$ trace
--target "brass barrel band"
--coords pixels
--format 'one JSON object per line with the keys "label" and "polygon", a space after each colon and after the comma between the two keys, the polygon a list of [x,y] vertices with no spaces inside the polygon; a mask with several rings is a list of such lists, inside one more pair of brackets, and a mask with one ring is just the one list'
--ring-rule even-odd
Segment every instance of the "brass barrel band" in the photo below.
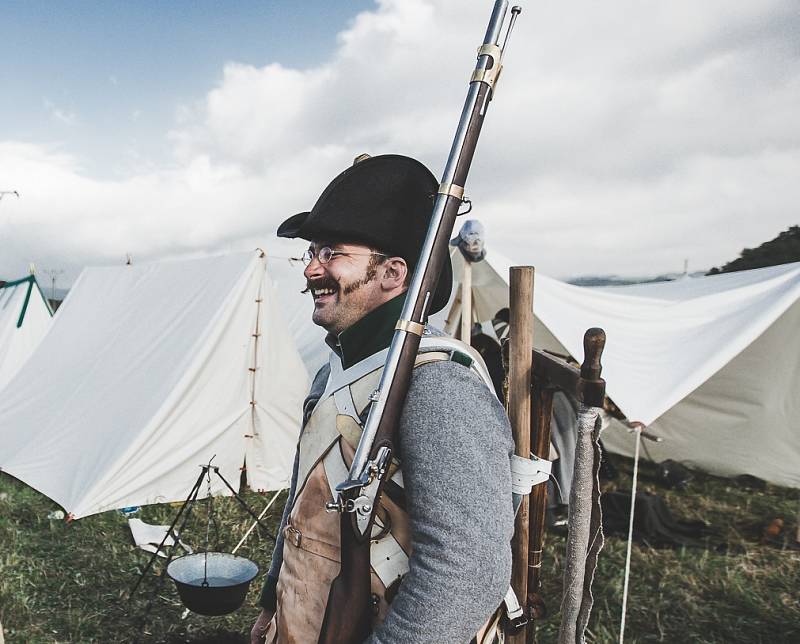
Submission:
{"label": "brass barrel band", "polygon": [[486,43],[481,45],[478,49],[478,56],[485,55],[491,56],[494,64],[500,61],[502,56],[502,51],[500,47],[496,44]]}
{"label": "brass barrel band", "polygon": [[490,69],[482,70],[475,70],[471,77],[470,82],[475,82],[475,81],[487,83],[491,89],[494,89],[502,69],[502,65],[498,65]]}
{"label": "brass barrel band", "polygon": [[394,329],[403,331],[417,335],[421,337],[423,334],[425,327],[423,324],[409,320],[399,319]]}
{"label": "brass barrel band", "polygon": [[492,59],[492,63],[491,67],[484,69],[476,69],[471,76],[470,82],[486,82],[493,90],[502,69],[502,50],[498,45],[489,43],[490,44],[483,44],[478,50],[478,56],[487,55]]}
{"label": "brass barrel band", "polygon": [[442,183],[439,187],[437,193],[445,195],[450,196],[463,201],[464,191],[464,187],[453,183]]}

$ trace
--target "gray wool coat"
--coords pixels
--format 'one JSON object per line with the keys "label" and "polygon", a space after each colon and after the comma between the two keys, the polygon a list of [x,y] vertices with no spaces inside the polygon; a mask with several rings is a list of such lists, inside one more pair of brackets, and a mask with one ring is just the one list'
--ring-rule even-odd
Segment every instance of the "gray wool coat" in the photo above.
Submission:
{"label": "gray wool coat", "polygon": [[[511,490],[510,461],[514,447],[509,423],[502,405],[476,374],[461,364],[446,361],[425,364],[415,369],[399,429],[399,444],[407,506],[411,518],[413,552],[409,561],[409,571],[401,584],[383,624],[366,640],[366,644],[467,644],[501,602],[509,586],[511,573],[511,541],[514,521]],[[275,587],[282,563],[283,545],[282,532],[291,509],[297,481],[297,458],[289,495],[271,565],[261,599],[262,606],[275,609]],[[317,373],[304,407],[304,426],[325,387],[329,371],[327,364]]]}

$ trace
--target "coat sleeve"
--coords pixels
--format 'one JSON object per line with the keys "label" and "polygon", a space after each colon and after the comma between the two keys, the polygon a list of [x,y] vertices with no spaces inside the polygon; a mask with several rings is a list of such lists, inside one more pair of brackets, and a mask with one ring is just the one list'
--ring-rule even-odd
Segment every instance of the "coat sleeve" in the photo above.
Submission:
{"label": "coat sleeve", "polygon": [[469,369],[453,362],[436,362],[415,369],[400,428],[400,446],[407,505],[411,519],[413,552],[409,561],[409,571],[401,584],[384,623],[368,638],[367,644],[456,644],[469,642],[501,602],[510,582],[513,523],[510,466],[513,444],[507,416],[497,398]]}

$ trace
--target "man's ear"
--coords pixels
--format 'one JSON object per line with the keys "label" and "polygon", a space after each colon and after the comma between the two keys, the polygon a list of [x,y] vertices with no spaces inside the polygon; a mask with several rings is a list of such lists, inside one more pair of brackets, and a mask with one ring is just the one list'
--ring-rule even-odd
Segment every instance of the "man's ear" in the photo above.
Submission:
{"label": "man's ear", "polygon": [[405,286],[408,273],[408,268],[404,259],[400,257],[390,257],[380,264],[380,268],[382,271],[382,278],[381,283],[384,290],[390,291]]}

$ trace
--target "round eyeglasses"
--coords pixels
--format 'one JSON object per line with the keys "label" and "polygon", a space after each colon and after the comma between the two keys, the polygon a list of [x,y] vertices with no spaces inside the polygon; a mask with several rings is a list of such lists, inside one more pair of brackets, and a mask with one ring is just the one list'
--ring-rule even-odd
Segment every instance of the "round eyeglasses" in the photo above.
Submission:
{"label": "round eyeglasses", "polygon": [[337,256],[373,256],[390,257],[387,254],[376,252],[361,253],[335,250],[328,246],[324,246],[316,250],[312,247],[308,248],[302,256],[301,259],[304,265],[308,266],[315,258],[322,264],[326,264]]}

